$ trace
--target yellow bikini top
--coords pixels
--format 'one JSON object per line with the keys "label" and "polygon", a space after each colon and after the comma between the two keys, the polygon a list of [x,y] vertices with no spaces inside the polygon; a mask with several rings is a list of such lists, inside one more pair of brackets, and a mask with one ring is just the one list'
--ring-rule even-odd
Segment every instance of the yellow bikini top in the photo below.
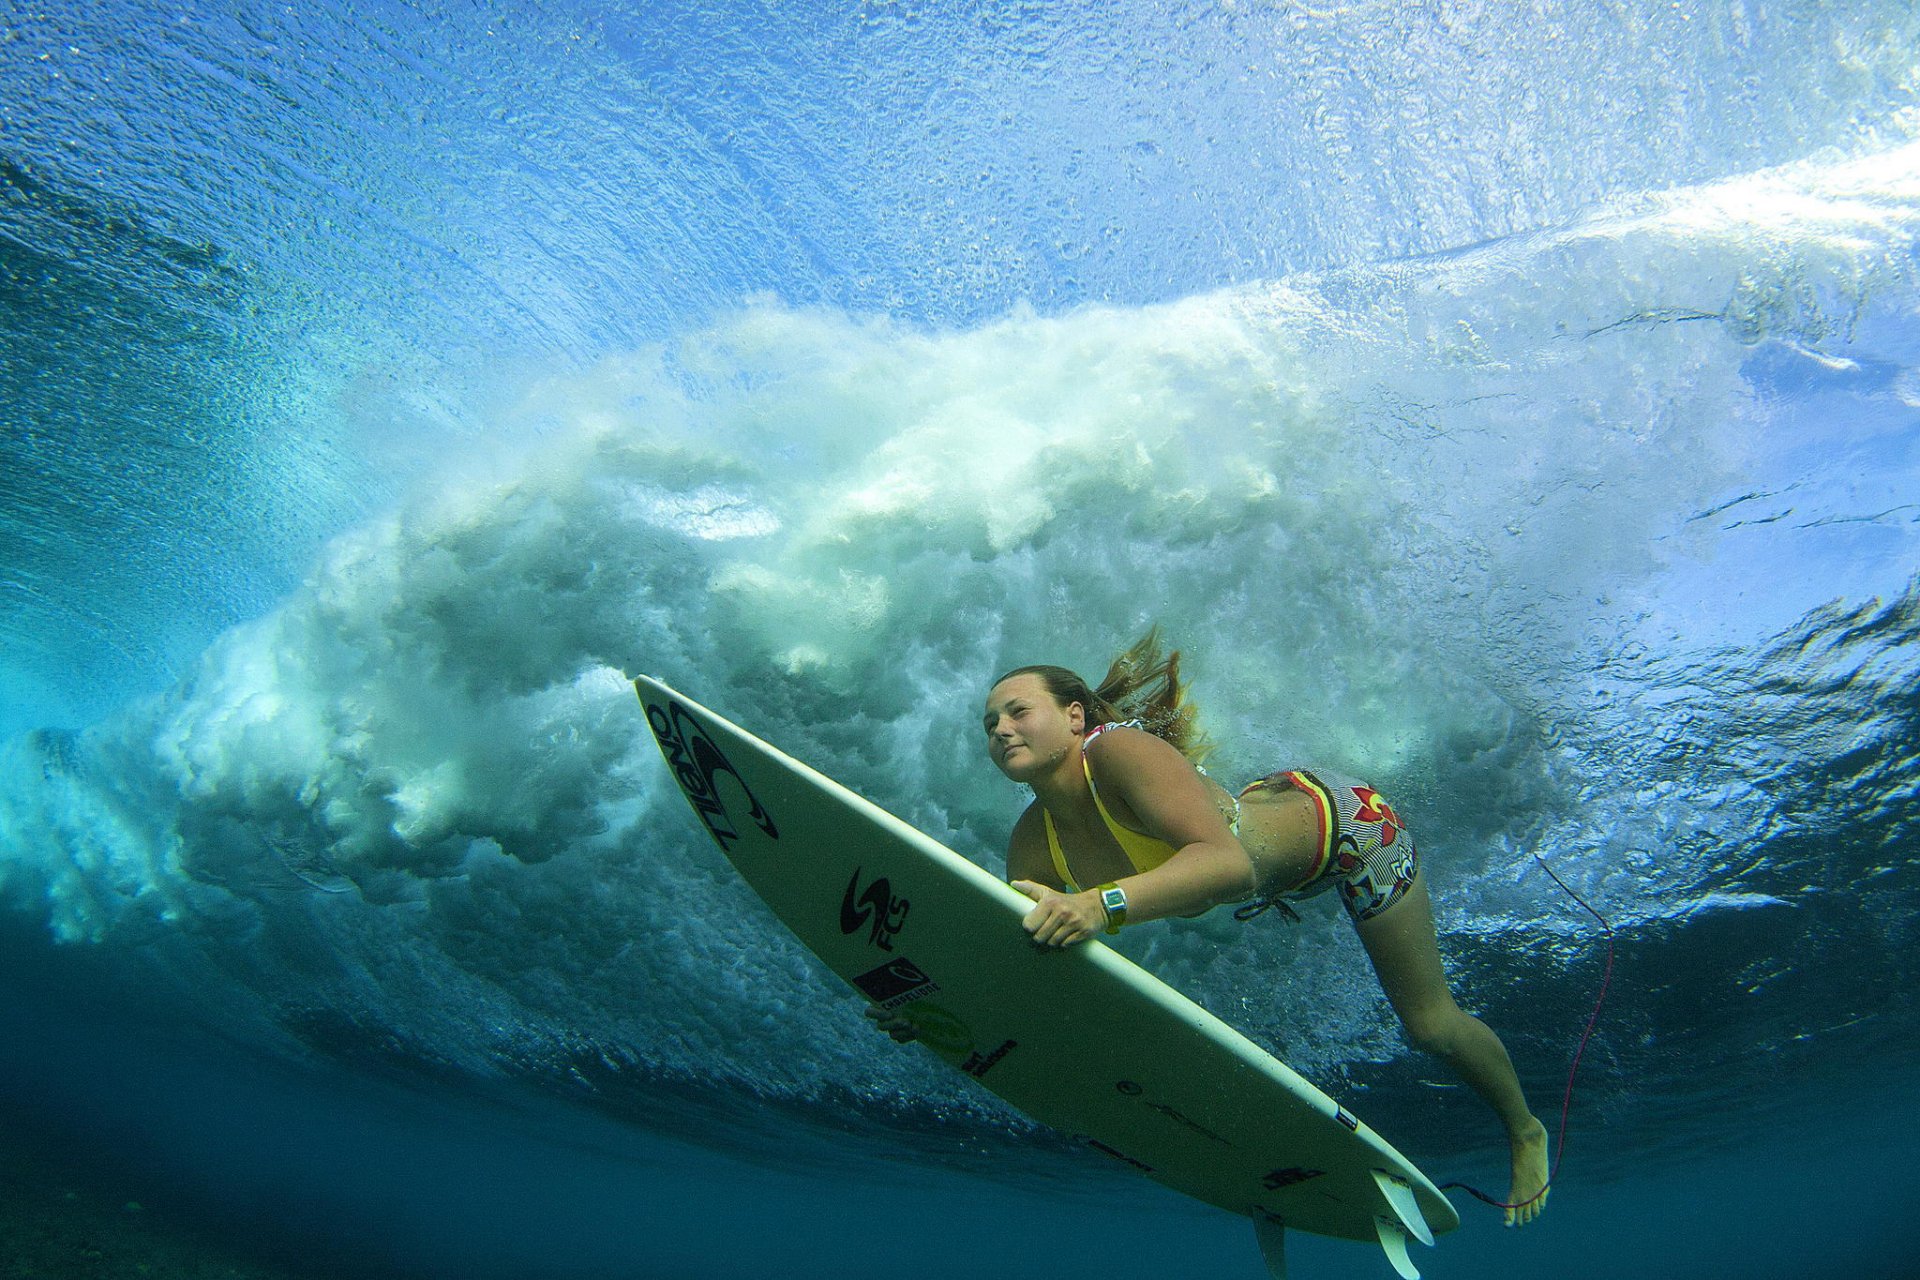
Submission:
{"label": "yellow bikini top", "polygon": [[[1084,749],[1106,728],[1120,726],[1102,725],[1089,734],[1083,746],[1082,762],[1089,787],[1101,818],[1118,843],[1137,873],[1149,871],[1169,860],[1177,851],[1172,845],[1124,826],[1115,819],[1099,796]],[[1070,892],[1080,892],[1079,887],[1071,874],[1050,813],[1043,808],[1043,818],[1050,854],[1055,870]]]}

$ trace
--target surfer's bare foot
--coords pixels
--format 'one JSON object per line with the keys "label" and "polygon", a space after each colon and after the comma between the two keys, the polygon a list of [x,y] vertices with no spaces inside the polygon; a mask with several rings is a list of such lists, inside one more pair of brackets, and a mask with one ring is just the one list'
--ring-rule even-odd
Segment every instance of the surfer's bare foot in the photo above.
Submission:
{"label": "surfer's bare foot", "polygon": [[1529,1117],[1529,1124],[1511,1139],[1512,1161],[1510,1191],[1506,1202],[1514,1207],[1505,1210],[1505,1221],[1508,1226],[1525,1226],[1542,1212],[1549,1194],[1548,1132],[1537,1118]]}

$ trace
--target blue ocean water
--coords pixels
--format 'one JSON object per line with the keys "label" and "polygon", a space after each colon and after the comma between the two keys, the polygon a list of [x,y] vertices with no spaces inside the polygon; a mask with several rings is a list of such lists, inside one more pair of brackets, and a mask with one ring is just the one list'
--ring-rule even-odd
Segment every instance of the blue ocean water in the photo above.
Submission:
{"label": "blue ocean water", "polygon": [[[643,729],[625,674],[658,674],[993,868],[1020,800],[975,753],[982,682],[1020,661],[1095,667],[1154,618],[1184,649],[1224,777],[1314,761],[1377,781],[1421,836],[1456,992],[1504,1035],[1537,1109],[1553,1118],[1604,957],[1594,924],[1537,869],[1535,851],[1615,923],[1617,968],[1570,1107],[1568,1153],[1546,1218],[1515,1234],[1482,1209],[1418,1260],[1427,1276],[1920,1276],[1905,1221],[1915,1207],[1916,628],[1920,626],[1920,20],[1906,4],[1347,3],[226,5],[118,3],[0,10],[0,790],[0,1115],[263,1253],[363,1276],[829,1275],[878,1264],[926,1275],[1262,1275],[1250,1232],[1038,1130],[921,1051],[881,1043],[692,826]],[[1479,1104],[1403,1044],[1349,929],[1325,911],[1290,929],[1210,919],[1130,931],[1122,949],[1291,1062],[1435,1175],[1501,1189],[1502,1155]],[[1376,1250],[1300,1240],[1296,1275],[1391,1275]]]}

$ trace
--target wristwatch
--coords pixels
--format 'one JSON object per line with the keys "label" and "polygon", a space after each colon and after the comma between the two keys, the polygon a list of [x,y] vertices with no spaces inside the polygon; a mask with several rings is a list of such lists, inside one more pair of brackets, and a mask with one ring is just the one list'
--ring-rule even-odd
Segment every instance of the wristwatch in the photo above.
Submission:
{"label": "wristwatch", "polygon": [[1117,884],[1110,882],[1097,887],[1097,893],[1107,921],[1105,932],[1109,934],[1117,934],[1126,921],[1127,908],[1128,904],[1125,892]]}

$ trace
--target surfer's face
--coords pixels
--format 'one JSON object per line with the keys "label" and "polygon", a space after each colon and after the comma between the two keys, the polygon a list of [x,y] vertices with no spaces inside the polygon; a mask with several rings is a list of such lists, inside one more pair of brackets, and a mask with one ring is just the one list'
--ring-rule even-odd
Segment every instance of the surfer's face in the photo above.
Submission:
{"label": "surfer's face", "polygon": [[989,694],[983,718],[989,756],[1002,772],[1015,781],[1027,782],[1059,765],[1077,746],[1085,724],[1084,710],[1077,701],[1061,707],[1038,674],[1021,674],[1002,681]]}

